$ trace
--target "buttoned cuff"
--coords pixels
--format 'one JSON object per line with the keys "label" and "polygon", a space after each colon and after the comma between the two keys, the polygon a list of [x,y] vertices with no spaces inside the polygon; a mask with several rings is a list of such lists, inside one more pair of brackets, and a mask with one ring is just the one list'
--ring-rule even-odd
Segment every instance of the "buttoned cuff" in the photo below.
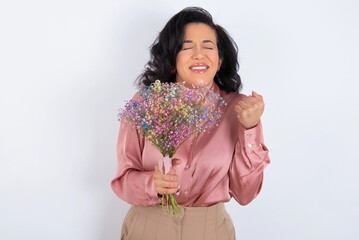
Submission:
{"label": "buttoned cuff", "polygon": [[245,129],[240,125],[238,128],[238,137],[241,144],[247,152],[252,152],[253,150],[258,148],[262,144],[261,141],[262,127],[261,122],[260,120],[256,126],[252,128],[247,130]]}

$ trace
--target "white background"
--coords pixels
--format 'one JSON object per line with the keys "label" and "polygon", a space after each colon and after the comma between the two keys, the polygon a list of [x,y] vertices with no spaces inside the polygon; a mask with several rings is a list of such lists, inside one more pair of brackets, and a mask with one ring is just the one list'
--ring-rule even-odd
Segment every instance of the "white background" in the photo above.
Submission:
{"label": "white background", "polygon": [[358,61],[359,51],[359,2],[354,0],[312,0],[290,1],[285,0],[217,1],[140,1],[90,0],[34,1],[14,0],[0,3],[0,210],[0,240],[27,239],[107,240],[118,239],[123,218],[129,206],[111,192],[110,183],[116,172],[115,146],[118,128],[117,111],[135,91],[132,84],[149,58],[148,48],[169,18],[186,6],[202,6],[211,12],[215,21],[225,27],[237,42],[245,94],[254,89],[265,97],[266,109],[263,119],[266,144],[269,148],[272,162],[266,170],[262,193],[250,205],[243,207],[233,201],[226,205],[235,224],[238,239],[288,240],[335,239],[359,239],[358,137],[359,133]]}

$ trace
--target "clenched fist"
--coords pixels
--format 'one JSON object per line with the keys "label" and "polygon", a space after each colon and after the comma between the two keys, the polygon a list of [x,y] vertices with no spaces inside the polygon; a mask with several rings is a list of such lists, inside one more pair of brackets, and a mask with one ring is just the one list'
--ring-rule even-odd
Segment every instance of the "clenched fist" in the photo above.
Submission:
{"label": "clenched fist", "polygon": [[239,122],[243,127],[243,128],[248,129],[255,127],[258,123],[259,122],[264,110],[264,105],[263,97],[255,92],[253,91],[252,90],[252,95],[244,97],[245,98],[241,100],[235,105],[235,110],[237,114],[237,118]]}

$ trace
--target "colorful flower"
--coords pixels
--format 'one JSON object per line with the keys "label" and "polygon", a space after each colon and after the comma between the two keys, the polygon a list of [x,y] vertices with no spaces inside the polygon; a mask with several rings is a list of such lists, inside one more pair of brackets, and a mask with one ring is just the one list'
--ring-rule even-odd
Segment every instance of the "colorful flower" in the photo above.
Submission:
{"label": "colorful flower", "polygon": [[[127,101],[125,107],[119,111],[119,120],[126,121],[131,124],[150,142],[159,150],[164,157],[167,155],[172,158],[178,148],[189,138],[196,133],[203,132],[219,124],[222,113],[221,106],[226,104],[223,98],[206,87],[200,86],[194,86],[194,88],[188,88],[182,83],[161,83],[159,79],[146,88],[139,90],[140,99]],[[179,210],[174,194],[165,195],[168,211],[171,206],[174,214],[178,214]],[[165,203],[163,198],[162,204]]]}

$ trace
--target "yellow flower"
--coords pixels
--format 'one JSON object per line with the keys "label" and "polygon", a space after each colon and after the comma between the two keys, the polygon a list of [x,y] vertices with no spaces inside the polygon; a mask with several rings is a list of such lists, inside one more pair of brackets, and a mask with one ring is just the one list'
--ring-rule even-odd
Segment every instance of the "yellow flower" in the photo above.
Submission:
{"label": "yellow flower", "polygon": [[156,80],[153,84],[153,90],[158,93],[159,92],[161,91],[161,84],[160,80]]}

